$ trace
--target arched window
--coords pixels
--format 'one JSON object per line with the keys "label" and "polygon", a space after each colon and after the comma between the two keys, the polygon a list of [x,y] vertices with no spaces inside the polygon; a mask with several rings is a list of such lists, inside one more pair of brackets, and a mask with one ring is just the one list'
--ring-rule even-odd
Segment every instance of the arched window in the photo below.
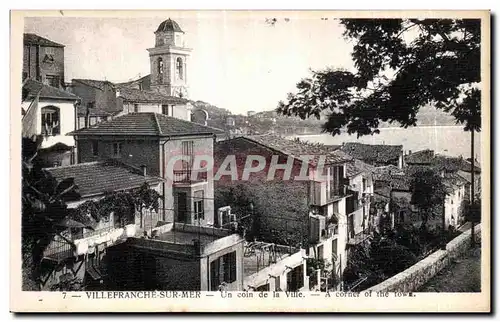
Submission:
{"label": "arched window", "polygon": [[60,135],[60,111],[58,107],[52,106],[48,106],[41,109],[42,134],[47,136]]}
{"label": "arched window", "polygon": [[164,67],[163,60],[160,56],[158,59],[158,74],[163,74],[163,71]]}
{"label": "arched window", "polygon": [[184,73],[183,62],[181,58],[179,56],[176,61],[176,70],[177,76],[179,79],[183,79],[184,77]]}

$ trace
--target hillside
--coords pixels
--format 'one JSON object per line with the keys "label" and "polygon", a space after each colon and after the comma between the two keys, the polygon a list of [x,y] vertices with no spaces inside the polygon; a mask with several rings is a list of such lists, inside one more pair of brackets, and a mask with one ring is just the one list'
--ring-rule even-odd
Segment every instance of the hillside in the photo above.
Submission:
{"label": "hillside", "polygon": [[[229,110],[221,108],[206,102],[198,100],[191,102],[195,108],[204,109],[208,114],[207,125],[223,129],[238,129],[255,133],[264,133],[272,130],[279,133],[286,134],[316,134],[321,132],[324,121],[311,118],[304,120],[297,117],[290,117],[279,115],[274,111],[267,111],[259,112],[251,116],[232,114]],[[426,106],[421,108],[417,116],[417,125],[456,125],[454,117],[442,111],[437,110],[431,106]],[[381,123],[380,128],[400,126],[397,124]],[[227,120],[231,117],[234,121],[234,126]]]}

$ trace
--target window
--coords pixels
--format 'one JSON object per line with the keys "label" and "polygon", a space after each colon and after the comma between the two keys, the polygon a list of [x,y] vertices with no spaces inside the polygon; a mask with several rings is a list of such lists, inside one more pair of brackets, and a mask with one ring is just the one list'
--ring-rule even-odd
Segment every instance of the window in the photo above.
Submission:
{"label": "window", "polygon": [[122,143],[120,142],[116,143],[114,143],[113,146],[113,156],[115,157],[119,157],[121,156],[122,148]]}
{"label": "window", "polygon": [[182,144],[182,155],[186,157],[184,161],[183,162],[183,169],[191,169],[193,159],[194,149],[194,142],[192,141],[183,141]]}
{"label": "window", "polygon": [[47,136],[60,135],[60,115],[59,108],[51,106],[47,107],[41,108],[42,118],[42,134]]}
{"label": "window", "polygon": [[279,275],[275,277],[275,291],[281,291],[281,279]]}
{"label": "window", "polygon": [[204,215],[204,200],[203,196],[204,196],[204,190],[194,191],[194,220],[202,220],[205,218]]}
{"label": "window", "polygon": [[318,247],[317,245],[317,259],[323,259],[324,257],[324,247],[323,245],[319,245]]}
{"label": "window", "polygon": [[54,52],[54,47],[45,47],[45,53],[48,55],[54,55],[55,51]]}
{"label": "window", "polygon": [[334,166],[329,169],[331,169],[330,184],[330,191],[331,193],[330,197],[339,196],[343,195],[343,189],[342,189],[344,184],[343,179],[343,166]]}
{"label": "window", "polygon": [[79,129],[84,128],[85,128],[85,117],[79,117],[78,120],[78,124],[79,122],[78,127]]}
{"label": "window", "polygon": [[362,181],[362,190],[363,188],[362,192],[365,192],[367,188],[367,179],[363,178]]}
{"label": "window", "polygon": [[46,84],[53,87],[60,87],[60,78],[59,76],[51,75],[46,75]]}
{"label": "window", "polygon": [[162,110],[162,114],[169,116],[169,105],[163,105],[161,106]]}
{"label": "window", "polygon": [[353,214],[349,216],[348,217],[348,237],[350,238],[354,238],[355,234],[354,223],[354,214]]}
{"label": "window", "polygon": [[346,214],[350,214],[357,210],[358,208],[359,199],[358,196],[358,192],[356,191],[352,191],[350,192],[352,195],[346,199]]}
{"label": "window", "polygon": [[178,192],[177,197],[177,213],[178,221],[181,222],[186,222],[188,217],[187,198],[187,193],[185,192]]}
{"label": "window", "polygon": [[94,156],[98,156],[98,142],[97,140],[93,140],[91,141],[92,151],[92,155]]}
{"label": "window", "polygon": [[176,60],[176,72],[178,79],[184,79],[183,61],[182,60],[179,56]]}
{"label": "window", "polygon": [[303,265],[299,265],[291,270],[291,271],[287,273],[287,290],[290,291],[297,291],[304,286],[304,272]]}
{"label": "window", "polygon": [[139,104],[134,104],[134,111],[135,113],[139,112]]}
{"label": "window", "polygon": [[219,290],[219,286],[223,283],[231,283],[236,281],[236,251],[232,252],[224,255],[216,259],[210,263],[210,290],[215,291]]}
{"label": "window", "polygon": [[335,261],[337,260],[338,256],[338,251],[337,253],[338,245],[337,238],[336,238],[332,240],[332,258],[333,256],[332,260]]}
{"label": "window", "polygon": [[98,123],[98,118],[96,117],[90,117],[89,120],[89,125],[92,126]]}
{"label": "window", "polygon": [[163,71],[164,67],[163,60],[160,56],[158,59],[158,74],[161,74],[159,75],[163,74]]}

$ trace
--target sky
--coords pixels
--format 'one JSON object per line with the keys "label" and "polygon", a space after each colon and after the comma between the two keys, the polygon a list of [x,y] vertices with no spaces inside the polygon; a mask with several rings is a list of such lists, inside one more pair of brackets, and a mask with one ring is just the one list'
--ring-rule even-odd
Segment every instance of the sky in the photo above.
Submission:
{"label": "sky", "polygon": [[304,13],[290,12],[280,12],[277,23],[273,26],[266,23],[266,16],[258,12],[191,12],[173,11],[145,17],[128,18],[70,17],[41,17],[25,18],[24,32],[31,32],[65,45],[65,75],[67,83],[74,78],[86,78],[116,82],[128,81],[150,73],[148,48],[154,47],[154,32],[160,23],[168,18],[175,20],[184,31],[186,46],[193,49],[187,67],[190,99],[204,101],[229,110],[235,114],[276,109],[278,101],[286,99],[287,92],[293,91],[299,79],[310,75],[310,69],[322,69],[328,67],[352,69],[353,65],[350,55],[353,46],[341,37],[343,30],[336,19],[321,20],[318,16],[311,17]]}

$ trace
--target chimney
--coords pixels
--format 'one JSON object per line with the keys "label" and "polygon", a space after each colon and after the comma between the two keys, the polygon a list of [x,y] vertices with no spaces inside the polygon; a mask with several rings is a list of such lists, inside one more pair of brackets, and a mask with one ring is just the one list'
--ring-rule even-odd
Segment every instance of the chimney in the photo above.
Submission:
{"label": "chimney", "polygon": [[90,124],[90,110],[88,105],[87,105],[85,117],[85,128],[88,128]]}
{"label": "chimney", "polygon": [[408,150],[408,155],[411,155],[412,153],[412,151],[410,150]]}
{"label": "chimney", "polygon": [[141,167],[140,167],[142,171],[144,177],[145,176],[147,175],[147,167],[145,165],[141,165]]}

